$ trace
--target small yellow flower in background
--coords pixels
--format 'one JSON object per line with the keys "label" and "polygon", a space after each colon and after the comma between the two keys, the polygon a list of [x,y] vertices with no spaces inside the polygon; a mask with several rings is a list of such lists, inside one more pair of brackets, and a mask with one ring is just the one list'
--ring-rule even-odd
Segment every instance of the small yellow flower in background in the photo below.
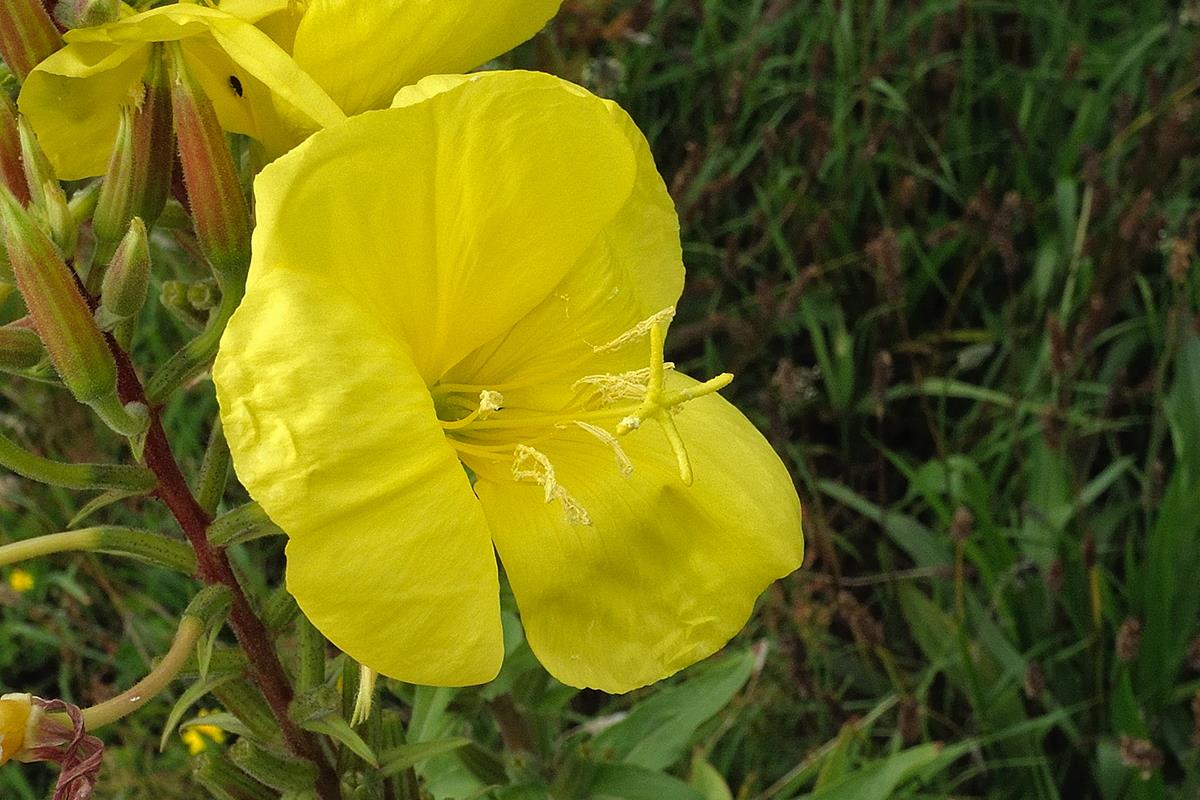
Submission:
{"label": "small yellow flower in background", "polygon": [[164,6],[105,25],[74,30],[65,35],[66,46],[37,66],[23,84],[18,105],[36,131],[41,144],[61,180],[79,179],[104,174],[116,137],[123,108],[140,103],[144,92],[142,80],[157,42],[179,41],[189,69],[201,82],[225,130],[246,134],[261,142],[269,156],[280,155],[316,129],[339,122],[345,117],[331,99],[266,34],[246,21],[216,9],[193,4]]}
{"label": "small yellow flower in background", "polygon": [[291,54],[299,66],[322,86],[348,115],[387,107],[398,90],[428,75],[466,72],[500,55],[535,35],[557,12],[563,0],[329,0],[222,0],[219,8],[256,24]]}
{"label": "small yellow flower in background", "polygon": [[25,593],[33,589],[36,583],[33,575],[27,571],[19,568],[15,568],[9,573],[8,580],[10,588],[19,593]]}
{"label": "small yellow flower in background", "polygon": [[496,553],[515,594],[529,643],[549,672],[568,684],[621,692],[656,681],[717,651],[744,625],[762,589],[799,566],[803,553],[800,506],[788,472],[754,425],[716,393],[730,376],[695,382],[663,361],[662,344],[684,277],[676,212],[642,135],[621,109],[557,78],[536,73],[498,72],[431,78],[398,94],[395,108],[355,118],[316,135],[262,172],[256,184],[258,224],[246,298],[226,332],[214,370],[222,417],[238,474],[250,493],[289,535],[287,585],[316,627],[358,662],[389,677],[430,685],[474,685],[494,678],[503,658]]}
{"label": "small yellow flower in background", "polygon": [[[191,755],[197,755],[206,750],[210,743],[222,744],[226,738],[226,732],[217,726],[200,724],[187,727],[180,734]],[[207,716],[212,712],[208,710],[200,710],[199,717]]]}

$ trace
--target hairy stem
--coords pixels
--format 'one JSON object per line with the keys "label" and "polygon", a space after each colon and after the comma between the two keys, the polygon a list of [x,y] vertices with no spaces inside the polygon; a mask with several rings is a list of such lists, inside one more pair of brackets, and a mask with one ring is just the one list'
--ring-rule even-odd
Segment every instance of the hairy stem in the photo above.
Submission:
{"label": "hairy stem", "polygon": [[[339,780],[323,755],[314,737],[294,723],[287,712],[293,697],[293,690],[262,622],[252,609],[224,551],[211,546],[206,535],[212,518],[196,501],[174,457],[161,423],[157,408],[151,407],[149,428],[144,454],[146,464],[158,479],[157,494],[173,514],[196,554],[199,577],[207,583],[224,585],[231,590],[232,600],[229,623],[239,643],[248,656],[251,674],[269,704],[287,747],[295,754],[316,764],[319,770],[317,793],[320,800],[340,800]],[[127,354],[110,339],[118,370],[118,390],[123,401],[146,403],[145,392]]]}

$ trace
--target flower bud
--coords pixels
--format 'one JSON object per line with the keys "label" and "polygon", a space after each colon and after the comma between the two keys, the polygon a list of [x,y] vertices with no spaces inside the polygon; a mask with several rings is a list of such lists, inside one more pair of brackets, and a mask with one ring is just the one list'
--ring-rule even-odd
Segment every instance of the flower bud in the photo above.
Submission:
{"label": "flower bud", "polygon": [[115,361],[78,287],[74,275],[52,243],[6,188],[0,188],[0,227],[16,281],[36,329],[64,383],[76,398],[92,407],[113,429],[129,437],[141,433],[148,423],[144,408],[123,406],[117,399]]}
{"label": "flower bud", "polygon": [[102,330],[110,330],[123,321],[131,318],[140,312],[145,302],[149,286],[151,266],[148,238],[146,229],[140,218],[134,217],[129,227],[104,275],[101,293],[101,302],[96,314],[97,323]]}
{"label": "flower bud", "polygon": [[18,128],[23,166],[31,200],[30,210],[43,222],[42,227],[49,233],[60,252],[69,257],[73,255],[78,234],[78,230],[65,195],[54,171],[38,142],[35,133],[24,117],[18,119]]}
{"label": "flower bud", "polygon": [[40,0],[4,0],[0,5],[0,56],[22,82],[36,65],[63,46],[62,39]]}
{"label": "flower bud", "polygon": [[17,120],[17,111],[6,91],[0,90],[0,179],[24,205],[30,199],[21,160],[21,146]]}
{"label": "flower bud", "polygon": [[63,26],[70,28],[88,27],[100,25],[115,21],[119,18],[120,0],[60,0],[56,5],[54,15]]}
{"label": "flower bud", "polygon": [[0,700],[0,765],[4,764],[24,748],[27,727],[33,710],[31,695],[26,694],[6,694]]}
{"label": "flower bud", "polygon": [[143,100],[134,117],[133,142],[133,169],[132,182],[134,197],[134,214],[142,219],[148,227],[152,228],[164,209],[170,190],[174,168],[175,140],[172,116],[171,92],[162,55],[162,45],[155,45],[144,79],[145,93]]}
{"label": "flower bud", "polygon": [[213,106],[199,82],[189,73],[178,45],[169,44],[172,87],[172,107],[183,171],[196,232],[201,249],[223,287],[243,287],[250,258],[250,225],[248,208],[226,138]]}
{"label": "flower bud", "polygon": [[172,316],[188,329],[194,331],[200,331],[205,324],[202,315],[188,302],[189,285],[185,282],[174,280],[162,281],[159,298],[162,305],[170,312]]}
{"label": "flower bud", "polygon": [[187,288],[187,301],[196,311],[209,311],[218,305],[220,298],[220,292],[214,281],[210,280],[193,282]]}
{"label": "flower bud", "polygon": [[300,791],[314,786],[317,779],[317,769],[315,764],[275,752],[256,745],[249,740],[242,738],[231,747],[229,753],[233,761],[241,770],[263,784],[280,791]]}
{"label": "flower bud", "polygon": [[127,106],[122,109],[117,135],[93,218],[93,230],[101,246],[98,264],[106,262],[116,244],[124,234],[134,216],[140,216],[147,225],[152,225],[164,208],[169,191],[173,168],[174,144],[171,116],[170,91],[165,78],[160,48],[155,46],[144,79],[143,96],[137,106]]}
{"label": "flower bud", "polygon": [[0,369],[9,370],[21,370],[33,368],[46,356],[46,351],[36,332],[28,328],[9,325],[0,328]]}
{"label": "flower bud", "polygon": [[29,310],[34,325],[63,381],[78,400],[87,403],[113,393],[116,386],[116,369],[112,354],[95,324],[71,272],[54,246],[10,193],[0,189],[0,220],[3,224],[3,235],[17,284]]}
{"label": "flower bud", "polygon": [[101,187],[93,217],[93,232],[99,242],[115,244],[124,234],[134,214],[133,166],[134,160],[134,109],[126,106],[121,112],[116,141]]}

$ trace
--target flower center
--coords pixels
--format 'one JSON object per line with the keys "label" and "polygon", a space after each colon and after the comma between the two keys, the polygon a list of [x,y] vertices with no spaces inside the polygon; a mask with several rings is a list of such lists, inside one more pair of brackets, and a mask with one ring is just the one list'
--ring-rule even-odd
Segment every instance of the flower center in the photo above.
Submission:
{"label": "flower center", "polygon": [[666,389],[666,374],[675,367],[663,355],[665,328],[674,311],[668,308],[642,322],[610,343],[592,348],[597,352],[616,350],[648,336],[650,353],[648,366],[630,372],[586,375],[573,382],[574,399],[561,408],[551,411],[506,406],[501,390],[524,388],[515,385],[486,387],[468,384],[437,384],[431,389],[441,425],[449,441],[461,455],[496,462],[511,461],[514,480],[535,482],[544,489],[545,503],[559,502],[571,524],[591,525],[586,511],[559,483],[551,460],[534,445],[572,427],[583,431],[613,453],[619,472],[628,478],[635,468],[619,441],[652,419],[659,424],[676,458],[680,480],[686,485],[692,485],[693,471],[687,450],[673,417],[688,401],[716,392],[729,385],[734,376],[725,373],[698,385],[672,392]]}

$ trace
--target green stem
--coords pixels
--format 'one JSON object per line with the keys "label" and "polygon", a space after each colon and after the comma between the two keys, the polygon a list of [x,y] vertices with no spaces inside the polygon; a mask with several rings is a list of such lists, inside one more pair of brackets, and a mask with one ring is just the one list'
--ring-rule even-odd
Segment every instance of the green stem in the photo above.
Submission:
{"label": "green stem", "polygon": [[101,552],[133,558],[189,575],[196,572],[196,556],[186,544],[142,530],[112,526],[99,526],[45,535],[10,543],[0,547],[0,566],[6,566],[34,558],[65,552]]}
{"label": "green stem", "polygon": [[181,622],[171,647],[158,665],[144,678],[125,692],[107,701],[82,710],[86,729],[92,731],[116,721],[139,709],[166,688],[189,658],[205,627],[202,621],[195,617],[185,616]]}
{"label": "green stem", "polygon": [[53,461],[28,452],[0,433],[0,465],[24,477],[46,484],[80,490],[105,489],[117,489],[138,492],[148,492],[155,488],[157,480],[151,471],[141,467],[118,465],[90,464],[75,464]]}
{"label": "green stem", "polygon": [[202,371],[214,358],[227,323],[241,301],[242,293],[227,286],[223,288],[222,300],[212,314],[204,331],[169,358],[167,362],[153,375],[146,387],[146,395],[149,403],[156,408],[164,404],[171,394],[184,382]]}

